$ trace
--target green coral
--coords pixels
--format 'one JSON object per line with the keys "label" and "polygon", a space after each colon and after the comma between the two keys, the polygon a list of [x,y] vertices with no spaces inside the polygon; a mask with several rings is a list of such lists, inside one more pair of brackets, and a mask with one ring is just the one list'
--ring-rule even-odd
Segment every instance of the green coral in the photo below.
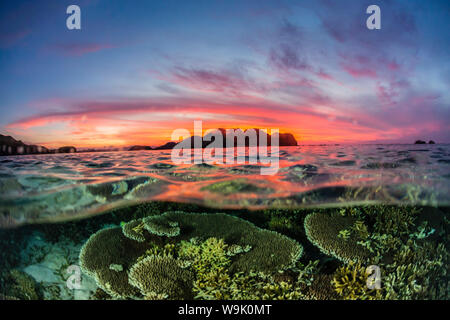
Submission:
{"label": "green coral", "polygon": [[8,299],[29,300],[38,300],[41,296],[39,288],[35,280],[29,275],[24,272],[17,269],[11,269],[8,275],[8,285],[6,290],[7,294],[6,295],[14,298]]}
{"label": "green coral", "polygon": [[177,221],[173,221],[167,218],[167,216],[161,215],[157,216],[150,216],[142,219],[143,224],[143,228],[149,232],[149,233],[154,234],[160,236],[174,237],[180,235],[180,228]]}
{"label": "green coral", "polygon": [[449,296],[450,290],[448,274],[449,253],[444,244],[442,243],[435,245],[431,242],[418,243],[414,240],[408,240],[404,245],[403,243],[393,257],[394,262],[383,266],[384,272],[383,285],[385,288],[385,299],[432,299],[447,300]]}
{"label": "green coral", "polygon": [[182,242],[179,251],[179,257],[191,262],[188,265],[195,274],[195,280],[193,286],[193,290],[197,299],[204,299],[208,300],[215,299],[225,300],[246,299],[298,299],[301,295],[299,287],[285,281],[278,282],[270,275],[265,274],[261,272],[241,272],[233,273],[229,271],[232,264],[232,258],[237,254],[245,252],[245,248],[236,249],[229,246],[222,239],[210,238],[205,241],[199,243],[198,239],[193,239],[188,242]]}
{"label": "green coral", "polygon": [[170,236],[179,240],[187,240],[198,237],[205,238],[213,237],[222,238],[228,243],[244,247],[249,246],[253,249],[238,257],[231,267],[234,271],[248,271],[253,270],[265,272],[270,272],[287,268],[295,263],[300,257],[303,251],[302,246],[295,241],[287,237],[276,232],[258,228],[248,221],[239,218],[224,214],[213,214],[187,213],[180,211],[166,212],[162,215],[147,217],[142,220],[144,227],[147,231],[151,229],[151,234],[161,236]]}
{"label": "green coral", "polygon": [[367,284],[368,282],[368,273],[366,273],[366,269],[360,264],[351,263],[337,269],[333,276],[332,284],[337,294],[344,300],[368,300],[379,299],[381,296],[381,292],[376,289],[369,289]]}
{"label": "green coral", "polygon": [[345,240],[348,240],[350,238],[351,232],[349,230],[345,229],[340,231],[339,230],[338,237],[343,239]]}
{"label": "green coral", "polygon": [[142,295],[148,299],[159,299],[163,298],[176,299],[192,299],[192,287],[193,275],[190,271],[183,268],[180,261],[168,256],[163,256],[151,255],[142,259],[132,266],[129,272],[129,283],[139,289]]}
{"label": "green coral", "polygon": [[230,263],[230,258],[237,250],[230,251],[228,246],[223,239],[210,238],[199,244],[198,239],[194,238],[189,241],[182,241],[178,253],[180,259],[188,261],[190,266],[194,269],[197,274],[201,274],[209,272],[215,272],[219,269],[222,269]]}
{"label": "green coral", "polygon": [[388,206],[376,206],[374,229],[374,233],[381,233],[390,234],[396,236],[401,236],[408,235],[411,231],[415,224],[416,219],[420,213],[420,209],[412,207],[400,206],[396,207]]}
{"label": "green coral", "polygon": [[344,216],[339,213],[335,213],[329,214],[320,212],[316,212],[306,216],[304,223],[306,234],[310,242],[319,247],[322,252],[328,255],[330,255],[344,262],[357,261],[366,261],[370,256],[370,252],[364,246],[357,244],[358,237],[349,231],[358,219],[352,216]]}
{"label": "green coral", "polygon": [[312,279],[312,281],[307,288],[308,289],[305,295],[305,299],[310,300],[338,300],[342,298],[337,294],[332,285],[332,281],[333,277],[332,275],[324,274],[316,274]]}
{"label": "green coral", "polygon": [[[242,219],[223,214],[196,214],[181,212],[168,212],[162,215],[139,219],[123,224],[121,228],[104,229],[91,236],[82,248],[80,254],[80,263],[83,271],[94,278],[101,289],[114,298],[135,298],[144,297],[148,299],[163,298],[187,297],[187,290],[175,291],[175,284],[169,285],[171,281],[181,274],[180,268],[184,269],[191,268],[198,276],[216,274],[220,277],[224,276],[220,270],[228,270],[224,273],[231,275],[234,281],[240,281],[238,277],[233,275],[243,272],[265,273],[269,274],[292,267],[302,254],[302,248],[296,241],[275,232],[261,229]],[[155,270],[160,270],[164,264],[168,273],[158,278]],[[177,228],[177,233],[168,238],[167,228]],[[146,271],[149,279],[143,277]],[[160,231],[166,227],[165,233]],[[160,227],[159,232],[154,230]],[[156,290],[159,285],[161,290]]]}
{"label": "green coral", "polygon": [[110,228],[101,230],[91,236],[81,249],[79,259],[82,271],[95,279],[98,286],[114,298],[130,298],[135,297],[139,291],[128,283],[128,279],[127,272],[118,272],[109,268],[112,264],[121,265],[124,270],[128,270],[138,258],[151,248],[151,243],[147,242],[139,242],[128,238],[123,235],[121,228]]}
{"label": "green coral", "polygon": [[[341,208],[315,208],[306,218],[304,212],[309,210],[265,210],[263,215],[257,216],[261,211],[252,212],[240,211],[241,216],[303,241],[304,236],[328,256],[319,255],[320,261],[299,262],[304,248],[296,241],[276,232],[262,229],[247,221],[228,214],[185,213],[178,210],[159,214],[168,209],[183,208],[182,205],[164,204],[157,208],[147,207],[153,212],[146,212],[141,205],[139,216],[131,212],[128,216],[135,219],[103,235],[93,236],[83,248],[85,262],[82,266],[83,270],[93,276],[102,289],[115,298],[158,299],[192,298],[201,299],[446,299],[450,296],[448,271],[449,255],[445,243],[449,241],[448,230],[448,220],[440,210],[429,208],[399,207],[379,205]],[[377,265],[381,271],[381,291],[367,288],[367,276],[363,265]],[[135,270],[133,281],[130,276],[131,269]],[[190,281],[177,281],[189,277]],[[168,272],[156,271],[162,268]]]}
{"label": "green coral", "polygon": [[[449,295],[449,279],[446,266],[449,262],[449,254],[444,244],[438,241],[439,237],[445,236],[445,232],[439,232],[445,222],[441,211],[432,208],[396,207],[376,205],[378,206],[361,207],[356,214],[348,214],[347,210],[340,210],[339,215],[343,218],[352,217],[356,219],[352,225],[341,225],[340,235],[353,243],[363,247],[371,253],[366,262],[377,265],[381,271],[382,290],[369,291],[365,285],[366,275],[360,264],[353,264],[351,260],[343,259],[340,255],[340,260],[346,262],[344,266],[336,270],[333,283],[336,290],[343,299],[447,299]],[[318,246],[324,246],[324,243],[319,241]],[[349,237],[347,231],[351,231]]]}
{"label": "green coral", "polygon": [[121,225],[123,234],[128,238],[139,242],[144,242],[146,239],[144,233],[144,224],[142,220],[132,220],[127,223],[122,223]]}
{"label": "green coral", "polygon": [[[155,255],[167,257],[174,257],[176,254],[176,245],[171,243],[167,243],[163,247],[153,244],[151,248],[145,252],[146,256],[151,255]],[[140,258],[140,259],[144,257],[145,256],[141,257]]]}
{"label": "green coral", "polygon": [[231,267],[232,272],[245,271],[250,271],[273,272],[279,270],[285,269],[295,264],[302,254],[303,250],[302,246],[292,239],[275,232],[258,228],[248,221],[232,216],[224,214],[214,214],[186,213],[177,211],[163,214],[168,218],[178,222],[184,232],[180,236],[182,241],[197,237],[204,238],[214,237],[222,239],[230,245],[234,244],[244,247],[251,246],[252,250],[237,256]]}

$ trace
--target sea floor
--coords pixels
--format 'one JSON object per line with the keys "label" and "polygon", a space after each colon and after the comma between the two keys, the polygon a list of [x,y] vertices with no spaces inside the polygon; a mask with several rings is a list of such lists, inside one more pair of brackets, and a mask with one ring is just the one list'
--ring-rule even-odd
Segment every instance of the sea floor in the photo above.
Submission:
{"label": "sea floor", "polygon": [[[295,209],[235,210],[210,208],[197,205],[171,202],[150,202],[142,204],[115,209],[98,216],[72,221],[28,225],[0,230],[0,298],[5,299],[87,300],[108,299],[309,299],[315,300],[344,299],[449,299],[449,207],[429,207],[373,205],[346,207]],[[366,270],[370,265],[374,271],[373,275]],[[374,280],[380,280],[378,289]]]}

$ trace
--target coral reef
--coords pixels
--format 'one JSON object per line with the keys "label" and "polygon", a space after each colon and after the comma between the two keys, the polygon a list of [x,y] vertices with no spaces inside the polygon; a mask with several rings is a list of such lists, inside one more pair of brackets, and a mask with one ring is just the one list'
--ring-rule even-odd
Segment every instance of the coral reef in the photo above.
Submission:
{"label": "coral reef", "polygon": [[[0,233],[0,238],[15,255],[2,252],[0,262],[0,299],[248,299],[311,299],[315,300],[376,299],[433,299],[448,300],[450,296],[449,259],[449,208],[373,205],[341,208],[269,209],[263,211],[223,210],[232,214],[216,213],[214,209],[182,204],[152,202],[115,210],[105,215],[53,225],[38,225]],[[78,262],[86,276],[82,275],[82,290],[70,290],[66,289],[67,267]],[[367,285],[368,275],[366,267],[376,264],[381,273],[381,289],[369,289]]]}
{"label": "coral reef", "polygon": [[238,256],[231,266],[232,272],[254,270],[252,271],[271,272],[287,268],[295,263],[302,255],[303,249],[301,245],[295,241],[285,236],[275,232],[258,228],[248,221],[232,216],[224,214],[207,214],[176,212],[169,212],[164,215],[170,219],[179,222],[183,231],[181,237],[182,240],[187,240],[191,238],[200,237],[204,238],[213,237],[224,239],[225,243],[239,245],[244,247],[251,246],[252,250],[244,254]]}
{"label": "coral reef", "polygon": [[210,238],[202,242],[194,238],[189,241],[182,241],[180,245],[178,254],[179,258],[189,263],[186,264],[192,270],[195,275],[195,280],[193,286],[193,290],[196,299],[204,299],[208,300],[215,299],[239,300],[248,299],[298,299],[301,295],[299,282],[295,283],[282,280],[277,282],[275,275],[252,271],[248,272],[240,272],[232,273],[230,269],[234,257],[247,252],[251,251],[251,247],[229,246],[222,239]]}
{"label": "coral reef", "polygon": [[344,262],[359,261],[366,261],[370,255],[370,251],[361,245],[357,244],[358,238],[351,234],[350,230],[357,221],[357,218],[352,216],[344,216],[339,213],[334,213],[330,214],[319,212],[315,212],[307,216],[304,221],[305,231],[309,241],[318,247],[324,253],[332,256]]}
{"label": "coral reef", "polygon": [[[128,238],[123,235],[121,228],[102,229],[90,237],[81,250],[79,259],[82,270],[96,280],[97,285],[114,298],[132,298],[138,294],[138,290],[129,284],[128,279],[127,271],[139,257],[143,255],[152,245],[148,242],[139,242]],[[123,271],[119,272],[110,269],[111,264],[122,265]]]}
{"label": "coral reef", "polygon": [[26,273],[16,269],[14,269],[9,272],[8,279],[9,287],[5,290],[7,293],[7,297],[11,297],[7,300],[15,299],[22,300],[36,300],[41,299],[42,295],[39,290],[38,285],[34,279]]}
{"label": "coral reef", "polygon": [[437,209],[425,207],[421,208],[401,206],[388,206],[379,205],[363,207],[359,210],[353,210],[340,212],[342,217],[352,217],[356,219],[353,225],[347,228],[346,236],[351,237],[354,244],[365,247],[371,254],[366,260],[366,265],[377,265],[380,269],[382,287],[377,290],[368,290],[365,283],[367,279],[366,269],[360,264],[354,264],[350,261],[343,261],[346,263],[335,271],[333,282],[335,290],[343,299],[448,299],[449,293],[449,279],[446,266],[448,265],[450,256],[447,249],[442,241],[448,243],[448,238],[441,238],[447,234],[443,229],[449,224],[445,220],[445,215]]}
{"label": "coral reef", "polygon": [[174,237],[180,235],[180,228],[177,221],[173,221],[166,217],[167,216],[150,216],[142,219],[143,226],[144,224],[144,229],[148,231],[149,233],[154,234],[160,236]]}
{"label": "coral reef", "polygon": [[[130,221],[122,224],[121,228],[104,229],[92,235],[80,251],[80,264],[84,272],[95,279],[99,287],[115,298],[135,298],[141,296],[149,299],[166,297],[171,298],[187,297],[187,291],[179,287],[181,279],[189,278],[181,268],[191,266],[195,269],[197,275],[209,274],[218,268],[227,267],[231,273],[248,272],[273,273],[293,266],[302,254],[302,248],[296,241],[275,232],[261,229],[242,219],[223,214],[202,214],[177,211]],[[199,238],[208,239],[201,245],[197,245]],[[237,257],[233,261],[229,260],[233,255]],[[163,289],[158,290],[158,286],[164,284]],[[161,274],[162,268],[168,272]],[[166,241],[176,241],[175,244]],[[187,287],[184,283],[183,288]]]}
{"label": "coral reef", "polygon": [[144,235],[144,224],[142,220],[132,220],[127,223],[122,224],[122,231],[124,235],[125,236],[130,239],[133,240],[140,242],[144,242],[146,239]]}
{"label": "coral reef", "polygon": [[139,261],[130,268],[129,275],[129,283],[140,290],[141,294],[148,299],[168,298],[173,299],[192,299],[192,287],[193,275],[190,271],[183,268],[180,261],[167,256],[150,255]]}
{"label": "coral reef", "polygon": [[336,292],[342,299],[349,300],[371,300],[376,299],[381,297],[381,292],[376,289],[369,289],[367,284],[368,280],[368,273],[366,273],[366,268],[358,264],[351,263],[349,264],[338,268],[333,276],[332,284]]}
{"label": "coral reef", "polygon": [[324,274],[317,274],[313,279],[312,283],[308,286],[307,291],[305,294],[306,299],[311,300],[339,300],[341,297],[337,294],[332,285],[332,281],[333,277],[332,275]]}

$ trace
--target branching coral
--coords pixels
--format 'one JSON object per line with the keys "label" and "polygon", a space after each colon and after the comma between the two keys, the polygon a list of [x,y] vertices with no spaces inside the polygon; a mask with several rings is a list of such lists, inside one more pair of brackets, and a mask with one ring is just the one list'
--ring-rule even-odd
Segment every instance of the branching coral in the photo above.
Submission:
{"label": "branching coral", "polygon": [[377,206],[371,210],[373,210],[375,214],[374,233],[382,233],[389,234],[395,236],[401,236],[408,235],[411,231],[414,225],[415,225],[415,221],[420,212],[418,208],[402,206],[395,207],[391,206]]}
{"label": "branching coral", "polygon": [[367,284],[368,280],[368,273],[366,273],[366,269],[360,264],[355,264],[351,263],[337,269],[333,276],[332,283],[334,288],[337,293],[342,299],[349,300],[371,300],[376,299],[381,297],[381,292],[376,289],[369,289]]}
{"label": "branching coral", "polygon": [[[416,209],[379,206],[339,209],[317,209],[305,218],[304,226],[307,238],[323,252],[341,261],[341,266],[332,274],[328,274],[338,261],[324,257],[318,266],[318,261],[304,265],[298,261],[303,251],[302,246],[292,239],[275,232],[258,228],[248,221],[226,214],[189,213],[174,211],[151,217],[142,212],[143,218],[124,223],[121,228],[103,230],[92,236],[83,248],[80,257],[83,270],[94,277],[101,288],[114,298],[177,299],[185,298],[208,299],[426,299],[448,299],[449,292],[447,268],[449,255],[444,245],[438,242],[448,237],[441,225],[446,221],[436,213],[430,221],[429,215],[418,214]],[[377,264],[381,270],[381,290],[367,289],[367,275],[362,265]],[[294,224],[302,219],[302,215],[290,216],[284,211],[277,222]],[[303,232],[295,232],[300,238]]]}
{"label": "branching coral", "polygon": [[248,271],[253,271],[272,272],[290,267],[298,260],[303,251],[302,246],[292,239],[275,232],[258,228],[248,221],[239,218],[224,214],[212,214],[186,213],[178,211],[174,212],[169,212],[162,215],[170,219],[179,223],[181,230],[180,239],[187,240],[197,237],[205,238],[214,237],[222,239],[228,244],[235,244],[243,247],[250,246],[251,250],[243,254],[237,256],[231,267],[231,272]]}
{"label": "branching coral", "polygon": [[[133,298],[143,296],[147,298],[162,298],[187,297],[187,290],[175,291],[175,284],[169,285],[172,278],[183,273],[179,269],[194,269],[199,279],[199,287],[201,281],[210,281],[214,276],[217,281],[224,277],[229,279],[231,274],[242,272],[264,272],[270,274],[294,265],[302,253],[302,248],[296,241],[275,232],[261,229],[242,219],[223,214],[193,214],[181,212],[169,212],[162,215],[149,217],[122,224],[122,228],[103,229],[92,236],[82,248],[80,255],[80,263],[83,271],[93,277],[101,288],[114,298]],[[157,270],[161,270],[163,264],[170,274],[158,278],[155,274]],[[144,273],[138,270],[146,270],[148,279],[144,277]],[[274,286],[266,289],[279,292]],[[278,290],[285,290],[288,286],[284,285]],[[233,276],[235,281],[239,280],[238,276]],[[203,242],[199,239],[208,239]],[[156,290],[159,285],[161,290]]]}
{"label": "branching coral", "polygon": [[[340,236],[349,242],[347,229],[351,231],[350,240],[353,236],[358,245],[362,246],[372,254],[367,261],[380,267],[381,275],[382,290],[374,291],[368,291],[364,284],[365,270],[358,264],[349,263],[336,271],[333,282],[335,289],[345,299],[369,299],[373,298],[394,299],[447,299],[449,295],[449,279],[446,266],[449,262],[449,255],[443,243],[435,242],[439,239],[439,235],[435,228],[440,228],[444,221],[442,214],[438,215],[438,210],[431,208],[418,209],[410,207],[373,206],[371,207],[363,207],[352,226],[340,231]],[[366,225],[370,220],[373,224],[372,229]],[[342,211],[340,216],[347,217]]]}
{"label": "branching coral", "polygon": [[296,299],[300,298],[300,287],[296,284],[283,281],[278,282],[270,275],[265,274],[261,272],[240,272],[234,273],[230,272],[230,268],[233,256],[246,251],[243,247],[241,250],[231,249],[222,239],[210,238],[203,242],[199,242],[197,238],[187,242],[185,241],[180,244],[179,255],[180,259],[184,259],[190,261],[189,266],[195,275],[195,279],[193,289],[197,299]]}
{"label": "branching coral", "polygon": [[412,240],[408,240],[406,244],[403,244],[393,257],[394,262],[385,266],[385,277],[383,278],[383,284],[385,288],[385,299],[440,299],[444,300],[448,299],[450,291],[448,272],[448,265],[450,255],[444,244],[440,243],[436,246],[431,242],[426,242],[419,244]]}
{"label": "branching coral", "polygon": [[219,269],[229,266],[231,261],[229,257],[233,254],[228,250],[229,246],[221,239],[213,238],[209,238],[198,245],[198,239],[193,238],[188,242],[182,240],[178,253],[180,259],[189,261],[191,266],[197,274],[201,274],[209,272],[215,272]]}

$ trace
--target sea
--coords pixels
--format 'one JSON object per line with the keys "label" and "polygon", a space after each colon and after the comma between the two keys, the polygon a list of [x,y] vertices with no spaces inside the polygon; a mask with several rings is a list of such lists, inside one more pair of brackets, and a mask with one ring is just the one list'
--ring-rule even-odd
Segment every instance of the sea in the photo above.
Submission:
{"label": "sea", "polygon": [[450,204],[450,144],[424,145],[402,145],[330,145],[281,147],[279,151],[279,167],[277,173],[270,175],[261,175],[261,163],[251,164],[247,153],[246,164],[212,165],[206,163],[174,165],[171,159],[171,150],[132,151],[13,156],[0,158],[0,211],[3,215],[1,225],[5,227],[28,223],[58,221],[94,215],[116,207],[154,200],[192,203],[221,208],[247,208],[254,209],[278,207],[339,206],[363,203],[379,203],[445,206]]}
{"label": "sea", "polygon": [[[278,170],[272,175],[261,175],[261,168],[266,165],[254,160],[248,150],[245,163],[217,164],[200,163],[176,164],[172,161],[171,150],[124,151],[106,152],[83,152],[60,154],[8,156],[0,157],[0,238],[2,245],[1,268],[6,274],[0,275],[0,296],[24,299],[24,295],[11,289],[11,270],[18,270],[41,285],[41,292],[35,296],[41,299],[90,299],[98,287],[92,279],[83,282],[84,289],[72,290],[66,284],[68,277],[62,270],[70,265],[77,265],[81,247],[90,234],[101,228],[114,227],[114,222],[105,222],[90,230],[79,230],[80,239],[61,235],[60,228],[76,221],[84,221],[141,204],[156,202],[192,205],[210,212],[241,210],[246,211],[316,209],[338,210],[357,206],[374,205],[415,206],[433,208],[450,207],[450,144],[391,144],[349,145],[337,144],[333,145],[305,145],[293,147],[279,147]],[[55,239],[48,239],[51,233],[59,234]]]}

